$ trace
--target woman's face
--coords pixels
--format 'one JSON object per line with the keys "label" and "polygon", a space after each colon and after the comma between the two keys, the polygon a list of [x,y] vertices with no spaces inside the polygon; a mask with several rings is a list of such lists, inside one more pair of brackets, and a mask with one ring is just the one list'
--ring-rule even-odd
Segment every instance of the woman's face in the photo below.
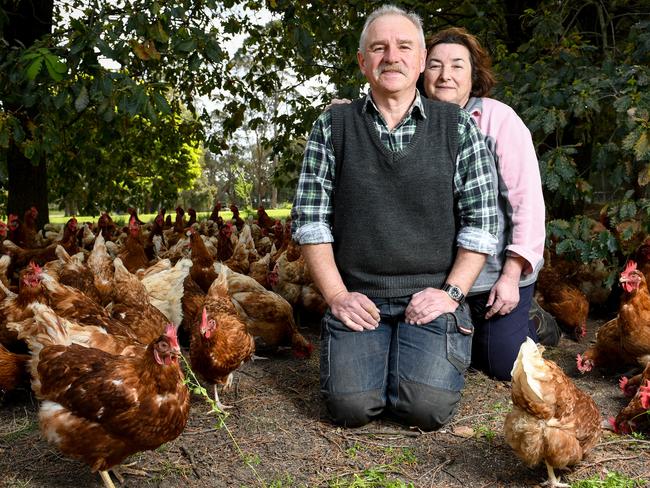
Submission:
{"label": "woman's face", "polygon": [[430,98],[457,104],[463,108],[469,99],[472,86],[472,69],[469,50],[464,46],[459,44],[443,43],[435,46],[428,54],[424,74],[424,86],[426,95]]}

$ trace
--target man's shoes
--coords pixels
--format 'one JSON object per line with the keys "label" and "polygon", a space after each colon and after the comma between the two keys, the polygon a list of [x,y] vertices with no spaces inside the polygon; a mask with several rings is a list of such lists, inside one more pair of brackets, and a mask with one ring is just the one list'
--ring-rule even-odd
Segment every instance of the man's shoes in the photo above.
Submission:
{"label": "man's shoes", "polygon": [[561,332],[554,317],[549,313],[541,308],[535,299],[533,298],[531,303],[531,307],[529,313],[529,320],[534,322],[538,338],[538,343],[547,346],[555,346],[560,342]]}

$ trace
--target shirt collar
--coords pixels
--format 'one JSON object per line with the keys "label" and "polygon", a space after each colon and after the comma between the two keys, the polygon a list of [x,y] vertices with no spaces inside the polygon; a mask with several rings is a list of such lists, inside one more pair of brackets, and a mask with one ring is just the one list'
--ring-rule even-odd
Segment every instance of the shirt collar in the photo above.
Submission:
{"label": "shirt collar", "polygon": [[467,103],[464,108],[470,115],[476,116],[480,116],[482,112],[482,97],[470,97]]}
{"label": "shirt collar", "polygon": [[[417,118],[426,119],[426,116],[421,96],[418,90],[416,88],[416,95],[414,101],[404,119],[410,116]],[[363,105],[362,109],[362,113],[367,112],[369,106],[376,114],[381,114],[374,102],[369,91],[365,96]]]}

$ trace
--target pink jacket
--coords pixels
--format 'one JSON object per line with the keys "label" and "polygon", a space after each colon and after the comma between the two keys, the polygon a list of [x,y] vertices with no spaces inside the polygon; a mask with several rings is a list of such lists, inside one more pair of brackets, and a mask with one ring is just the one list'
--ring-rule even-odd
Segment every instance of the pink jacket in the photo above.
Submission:
{"label": "pink jacket", "polygon": [[527,262],[520,281],[520,286],[526,286],[534,282],[543,263],[543,252],[545,240],[545,210],[538,162],[530,132],[523,122],[513,109],[504,103],[488,98],[470,98],[465,108],[473,117],[485,137],[488,147],[494,156],[498,183],[499,207],[499,244],[496,256],[488,256],[488,261],[472,288],[471,293],[487,292],[494,284],[500,275],[506,254],[514,253],[524,258]]}

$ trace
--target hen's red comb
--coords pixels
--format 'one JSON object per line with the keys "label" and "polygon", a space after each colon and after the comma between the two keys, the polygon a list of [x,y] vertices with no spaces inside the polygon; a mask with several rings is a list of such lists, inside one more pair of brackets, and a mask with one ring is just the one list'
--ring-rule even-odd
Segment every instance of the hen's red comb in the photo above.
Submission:
{"label": "hen's red comb", "polygon": [[628,261],[625,268],[624,273],[628,273],[632,271],[637,269],[637,263],[633,260],[628,260]]}
{"label": "hen's red comb", "polygon": [[173,323],[169,323],[168,325],[167,323],[165,330],[165,334],[170,340],[171,345],[175,348],[179,348],[179,344],[178,341],[176,328],[174,324]]}
{"label": "hen's red comb", "polygon": [[646,385],[640,387],[639,389],[639,393],[642,407],[646,409],[650,409],[650,380],[646,380]]}

